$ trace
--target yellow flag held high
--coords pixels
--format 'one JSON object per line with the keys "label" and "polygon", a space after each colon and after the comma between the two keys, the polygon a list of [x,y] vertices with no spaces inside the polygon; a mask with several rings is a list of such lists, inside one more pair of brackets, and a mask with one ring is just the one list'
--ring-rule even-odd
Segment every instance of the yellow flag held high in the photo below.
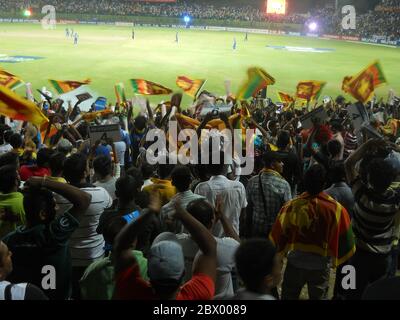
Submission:
{"label": "yellow flag held high", "polygon": [[0,69],[0,85],[3,86],[4,86],[12,90],[14,90],[18,87],[23,84],[23,81],[18,77],[13,74],[8,72],[1,68]]}
{"label": "yellow flag held high", "polygon": [[326,84],[326,82],[322,81],[311,80],[308,80],[304,81],[300,81],[297,86],[297,88],[296,97],[304,100],[311,101],[319,98],[320,95],[323,88]]}
{"label": "yellow flag held high", "polygon": [[269,85],[275,84],[275,79],[264,70],[258,67],[248,68],[247,74],[248,72],[248,78],[246,82],[242,85],[237,95],[237,100],[244,100],[248,99],[257,95],[259,91],[265,88]]}
{"label": "yellow flag held high", "polygon": [[185,93],[193,98],[195,98],[197,94],[201,89],[204,85],[206,81],[205,79],[197,79],[193,80],[187,77],[183,76],[178,76],[176,82],[177,86],[181,88]]}
{"label": "yellow flag held high", "polygon": [[379,61],[375,61],[364,69],[361,72],[354,76],[347,76],[343,79],[342,90],[347,93],[351,95],[357,100],[363,103],[365,103],[371,100],[373,96],[375,89],[381,85],[387,82],[380,64]]}
{"label": "yellow flag held high", "polygon": [[39,126],[44,123],[49,121],[36,104],[19,96],[8,88],[0,85],[0,114],[16,120],[27,121]]}

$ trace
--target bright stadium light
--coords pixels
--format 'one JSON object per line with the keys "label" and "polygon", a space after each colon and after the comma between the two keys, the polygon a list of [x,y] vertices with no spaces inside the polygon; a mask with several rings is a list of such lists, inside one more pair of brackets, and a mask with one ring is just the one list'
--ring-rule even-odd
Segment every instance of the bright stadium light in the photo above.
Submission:
{"label": "bright stadium light", "polygon": [[32,14],[31,10],[27,9],[25,11],[24,9],[23,15],[26,17],[30,17]]}
{"label": "bright stadium light", "polygon": [[318,26],[316,22],[311,22],[308,26],[310,31],[313,32],[315,32],[318,28]]}
{"label": "bright stadium light", "polygon": [[184,15],[184,21],[187,25],[189,23],[191,19],[190,18],[187,14],[185,17]]}

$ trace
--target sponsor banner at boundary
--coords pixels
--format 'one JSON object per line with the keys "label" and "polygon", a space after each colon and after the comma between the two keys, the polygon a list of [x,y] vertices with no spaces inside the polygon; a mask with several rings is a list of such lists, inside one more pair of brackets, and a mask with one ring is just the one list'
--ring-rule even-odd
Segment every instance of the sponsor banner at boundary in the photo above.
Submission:
{"label": "sponsor banner at boundary", "polygon": [[360,38],[359,37],[349,36],[341,36],[341,39],[344,40],[356,41],[360,41]]}
{"label": "sponsor banner at boundary", "polygon": [[[278,35],[297,36],[302,36],[325,39],[330,39],[350,41],[391,46],[400,47],[400,39],[396,41],[389,41],[380,37],[376,36],[372,38],[363,38],[352,36],[344,36],[328,34],[324,34],[320,35],[312,33],[289,32],[280,30],[257,29],[249,28],[226,27],[214,26],[190,26],[190,29],[217,31],[242,32],[245,32],[257,34]],[[177,28],[183,29],[187,28],[185,25],[148,23],[138,23],[138,24],[127,22],[116,22],[94,21],[65,20],[61,19],[56,22],[63,25],[69,24],[104,25],[113,25],[121,27],[130,27],[134,26],[147,27],[154,27]],[[41,23],[41,21],[36,19],[26,19],[4,18],[0,18],[0,23]]]}
{"label": "sponsor banner at boundary", "polygon": [[120,27],[133,27],[134,25],[133,23],[127,22],[115,22],[115,26]]}
{"label": "sponsor banner at boundary", "polygon": [[325,34],[321,36],[321,38],[326,39],[340,39],[340,36],[336,35]]}

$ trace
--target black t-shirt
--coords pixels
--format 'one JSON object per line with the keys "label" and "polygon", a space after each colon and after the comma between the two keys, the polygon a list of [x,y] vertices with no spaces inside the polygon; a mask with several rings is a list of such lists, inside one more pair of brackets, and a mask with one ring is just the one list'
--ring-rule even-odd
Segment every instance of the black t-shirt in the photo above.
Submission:
{"label": "black t-shirt", "polygon": [[3,240],[13,254],[13,270],[7,280],[13,283],[17,283],[26,282],[31,283],[41,288],[43,278],[51,273],[48,271],[42,273],[43,267],[49,265],[55,267],[56,277],[56,289],[50,289],[44,290],[45,294],[51,299],[65,299],[69,297],[70,293],[71,271],[71,260],[68,246],[69,238],[79,225],[79,222],[71,215],[67,212],[54,220],[47,225],[41,224],[29,229],[23,226],[20,227],[15,231],[7,235]]}
{"label": "black t-shirt", "polygon": [[279,152],[285,155],[285,157],[282,161],[284,165],[282,175],[292,188],[301,180],[301,163],[297,155],[293,152],[292,151],[288,152],[283,152],[281,151]]}

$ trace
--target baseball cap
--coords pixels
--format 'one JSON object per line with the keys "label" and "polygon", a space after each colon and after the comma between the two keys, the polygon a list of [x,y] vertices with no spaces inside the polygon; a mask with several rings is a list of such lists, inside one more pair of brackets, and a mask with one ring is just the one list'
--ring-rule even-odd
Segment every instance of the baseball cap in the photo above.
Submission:
{"label": "baseball cap", "polygon": [[162,240],[162,241],[154,243],[150,249],[148,260],[148,275],[151,281],[169,281],[173,280],[177,282],[181,280],[185,270],[185,266],[183,253],[182,248],[177,242],[169,240]]}

